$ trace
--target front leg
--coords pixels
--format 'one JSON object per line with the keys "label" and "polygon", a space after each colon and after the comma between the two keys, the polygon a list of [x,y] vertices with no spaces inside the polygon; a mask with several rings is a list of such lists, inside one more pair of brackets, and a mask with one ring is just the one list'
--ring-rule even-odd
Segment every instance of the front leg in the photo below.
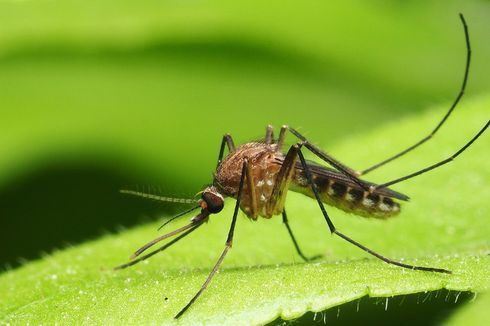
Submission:
{"label": "front leg", "polygon": [[265,143],[269,145],[274,143],[274,138],[273,127],[270,125],[268,125],[266,129]]}
{"label": "front leg", "polygon": [[245,159],[242,168],[237,198],[233,215],[232,220],[223,252],[220,256],[203,284],[199,290],[182,309],[178,312],[174,318],[177,319],[182,316],[197,299],[207,287],[218,270],[229,250],[232,246],[235,227],[238,213],[243,192],[245,178],[247,171],[248,161]]}
{"label": "front leg", "polygon": [[[273,190],[267,205],[267,211],[269,215],[274,215],[280,212],[282,213],[283,222],[286,227],[295,247],[296,250],[300,257],[307,262],[320,258],[322,255],[318,255],[311,257],[306,257],[302,252],[289,225],[286,212],[284,206],[286,196],[290,183],[295,171],[295,167],[298,156],[299,148],[297,145],[293,145],[289,150],[284,160],[276,178]],[[279,139],[283,139],[284,135],[283,129],[282,127]]]}
{"label": "front leg", "polygon": [[225,134],[222,139],[221,145],[220,146],[220,150],[217,164],[217,168],[220,165],[224,155],[225,144],[228,148],[229,153],[230,152],[234,152],[235,150],[235,146],[232,138],[231,135],[227,134]]}

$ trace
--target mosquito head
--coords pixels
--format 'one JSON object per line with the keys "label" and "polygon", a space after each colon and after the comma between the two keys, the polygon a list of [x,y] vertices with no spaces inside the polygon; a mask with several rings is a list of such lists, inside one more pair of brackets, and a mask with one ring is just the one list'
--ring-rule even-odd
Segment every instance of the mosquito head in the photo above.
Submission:
{"label": "mosquito head", "polygon": [[202,209],[212,214],[219,213],[223,209],[224,205],[224,198],[217,190],[214,186],[212,186],[205,189],[202,193],[201,199],[199,203]]}

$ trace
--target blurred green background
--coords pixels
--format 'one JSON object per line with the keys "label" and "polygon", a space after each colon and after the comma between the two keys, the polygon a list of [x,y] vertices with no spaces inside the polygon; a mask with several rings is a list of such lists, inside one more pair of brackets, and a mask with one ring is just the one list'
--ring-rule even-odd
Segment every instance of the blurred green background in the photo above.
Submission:
{"label": "blurred green background", "polygon": [[[238,143],[262,137],[267,124],[288,124],[299,128],[325,149],[342,139],[418,113],[435,104],[450,103],[457,93],[461,82],[466,55],[462,27],[457,14],[463,11],[468,21],[474,53],[467,95],[472,98],[489,91],[490,63],[490,1],[345,1],[335,4],[318,1],[68,1],[41,1],[0,1],[0,266],[17,266],[25,259],[35,259],[44,252],[97,237],[102,233],[171,214],[180,208],[119,195],[118,189],[125,187],[145,189],[178,196],[191,197],[211,180],[222,135],[229,131]],[[406,135],[407,145],[424,135]],[[379,153],[381,160],[393,152]],[[362,163],[354,168],[367,167]]]}

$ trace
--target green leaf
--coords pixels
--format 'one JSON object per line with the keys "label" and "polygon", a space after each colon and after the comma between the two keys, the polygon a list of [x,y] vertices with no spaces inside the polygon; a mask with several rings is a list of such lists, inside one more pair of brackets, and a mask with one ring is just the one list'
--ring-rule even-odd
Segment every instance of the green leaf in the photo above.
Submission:
{"label": "green leaf", "polygon": [[[279,218],[249,222],[242,213],[237,224],[233,246],[219,273],[204,293],[181,319],[183,323],[263,324],[280,316],[286,319],[296,318],[308,311],[321,311],[364,296],[383,297],[442,289],[479,292],[490,288],[490,227],[488,223],[490,167],[485,159],[488,153],[489,137],[487,132],[454,162],[424,175],[398,185],[394,188],[411,196],[411,202],[403,204],[401,216],[385,221],[358,218],[327,207],[338,229],[380,253],[409,263],[451,269],[453,274],[449,275],[406,270],[383,263],[336,237],[331,237],[315,201],[298,194],[290,193],[286,203],[293,230],[306,254],[324,254],[325,258],[319,262],[306,264],[299,259]],[[228,199],[223,212],[211,218],[208,224],[165,252],[129,269],[115,272],[110,268],[122,262],[139,246],[162,233],[156,231],[157,222],[60,251],[0,276],[1,323],[105,323],[168,323],[198,289],[221,252],[229,226],[235,200]],[[411,172],[446,158],[466,143],[487,121],[490,96],[466,99],[436,137],[422,148],[391,164],[368,178],[379,182]],[[349,165],[362,168],[404,148],[431,130],[446,110],[446,105],[416,116],[409,117],[340,143],[329,151]],[[166,231],[185,222],[168,225]]]}
{"label": "green leaf", "polygon": [[[10,187],[21,178],[54,162],[104,165],[158,184],[178,184],[190,190],[208,181],[220,135],[229,130],[239,140],[255,138],[267,123],[303,126],[313,139],[354,167],[364,167],[410,144],[413,138],[431,129],[444,110],[400,124],[395,120],[428,108],[425,104],[453,94],[463,65],[464,47],[457,11],[466,13],[475,52],[468,94],[487,91],[488,66],[487,4],[471,1],[455,3],[368,4],[356,0],[334,4],[307,1],[300,6],[295,2],[221,1],[189,2],[129,1],[51,1],[30,2],[6,1],[0,2],[0,100],[2,109],[0,147],[0,185]],[[361,219],[328,209],[338,228],[383,254],[411,262],[455,269],[456,275],[444,276],[405,271],[382,264],[330,235],[314,201],[292,193],[288,199],[288,209],[294,231],[307,254],[325,253],[325,261],[305,266],[297,256],[279,219],[249,223],[243,217],[239,220],[235,244],[221,272],[185,318],[189,323],[204,320],[225,321],[270,320],[280,313],[287,318],[339,304],[366,293],[388,296],[441,287],[479,291],[487,288],[489,234],[487,225],[488,169],[484,162],[485,136],[454,164],[395,187],[413,197],[400,217],[386,222]],[[136,323],[168,320],[195,293],[222,249],[233,204],[230,200],[225,211],[176,247],[133,269],[116,273],[110,267],[122,262],[135,248],[157,235],[155,224],[68,249],[0,276],[0,321],[9,322]],[[374,181],[385,181],[450,154],[478,129],[489,102],[484,98],[461,107],[433,143],[373,176]],[[49,216],[34,212],[32,217],[43,223],[42,235],[63,233],[66,226],[74,223],[75,217],[67,214],[64,225],[50,224]],[[16,242],[32,238],[15,229]],[[90,195],[78,189],[81,201],[90,201]],[[99,214],[91,219],[103,219],[108,213],[101,206]],[[49,206],[52,200],[47,193],[38,195]],[[391,120],[392,128],[373,130]],[[19,216],[4,216],[7,225]],[[4,239],[8,250],[18,244]]]}

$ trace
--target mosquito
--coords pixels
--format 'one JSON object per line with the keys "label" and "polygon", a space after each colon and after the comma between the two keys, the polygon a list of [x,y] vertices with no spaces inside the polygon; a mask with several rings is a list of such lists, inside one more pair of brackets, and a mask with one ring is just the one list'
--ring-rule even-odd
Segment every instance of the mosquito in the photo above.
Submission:
{"label": "mosquito", "polygon": [[[265,137],[262,142],[249,142],[236,147],[230,134],[225,134],[222,139],[217,164],[212,183],[201,192],[201,198],[195,201],[195,206],[176,216],[172,220],[198,209],[201,211],[191,219],[190,223],[147,243],[135,252],[128,263],[115,267],[115,269],[124,269],[148,258],[166,249],[203,225],[211,215],[222,211],[225,197],[231,197],[236,199],[233,215],[223,251],[200,289],[174,317],[180,318],[206,289],[231,248],[239,209],[251,220],[257,220],[260,216],[267,219],[280,214],[298,255],[306,262],[319,258],[319,256],[309,257],[303,253],[289,225],[285,207],[285,201],[288,190],[301,193],[316,200],[331,233],[336,235],[364,251],[389,264],[412,270],[452,274],[447,269],[406,264],[384,256],[376,252],[341,232],[336,228],[325,208],[324,204],[336,207],[344,211],[361,216],[385,219],[397,215],[400,211],[400,202],[409,200],[409,196],[388,188],[394,185],[437,168],[450,162],[464,152],[488,128],[490,121],[469,141],[451,156],[439,162],[415,172],[378,185],[360,178],[415,149],[433,137],[450,116],[464,94],[469,73],[471,50],[468,29],[464,16],[460,14],[466,42],[466,62],[463,80],[459,93],[447,112],[432,131],[419,141],[402,151],[364,170],[358,171],[347,166],[315,145],[297,130],[286,125],[282,126],[276,141],[272,126],[267,126]],[[122,192],[164,201],[176,201],[176,198],[168,198],[140,192],[127,190]],[[331,167],[325,166],[306,159],[303,153],[305,148]],[[285,137],[289,131],[298,141],[283,153]],[[140,255],[158,242],[174,236],[178,236],[159,248],[144,255]]]}

